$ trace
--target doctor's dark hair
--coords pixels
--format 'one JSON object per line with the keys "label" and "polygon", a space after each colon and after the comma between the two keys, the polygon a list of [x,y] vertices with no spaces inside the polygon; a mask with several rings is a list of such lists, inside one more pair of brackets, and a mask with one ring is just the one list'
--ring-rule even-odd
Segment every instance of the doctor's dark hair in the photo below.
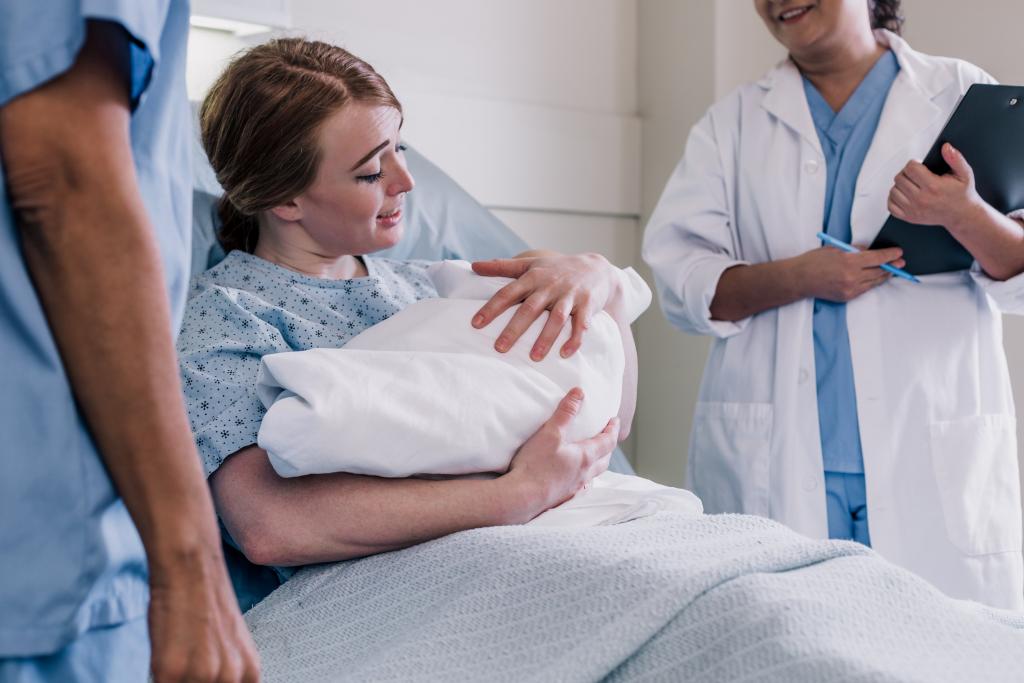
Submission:
{"label": "doctor's dark hair", "polygon": [[878,29],[879,28],[886,29],[900,35],[905,19],[901,13],[901,8],[902,0],[868,0],[871,13],[872,28]]}
{"label": "doctor's dark hair", "polygon": [[286,203],[305,191],[315,179],[320,160],[319,132],[325,120],[351,102],[393,107],[401,113],[401,105],[384,79],[369,64],[336,45],[299,38],[283,38],[253,47],[234,58],[209,91],[200,108],[201,141],[224,194],[217,208],[222,224],[217,236],[226,253],[235,249],[252,253],[259,237],[258,213]]}

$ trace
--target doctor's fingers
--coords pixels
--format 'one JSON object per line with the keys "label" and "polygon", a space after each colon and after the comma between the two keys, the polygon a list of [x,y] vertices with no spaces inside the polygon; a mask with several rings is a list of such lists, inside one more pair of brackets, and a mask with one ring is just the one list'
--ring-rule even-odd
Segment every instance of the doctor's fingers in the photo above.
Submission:
{"label": "doctor's fingers", "polygon": [[890,192],[887,203],[887,208],[892,215],[898,219],[910,222],[910,208],[912,204],[908,197],[897,188],[895,186]]}
{"label": "doctor's fingers", "polygon": [[922,189],[926,189],[932,185],[939,177],[920,162],[912,160],[908,163],[897,177],[904,177],[907,181],[912,183]]}
{"label": "doctor's fingers", "polygon": [[875,268],[883,264],[890,263],[899,260],[902,256],[902,250],[897,247],[890,247],[881,249],[868,250],[855,254],[851,254],[861,267],[866,269]]}
{"label": "doctor's fingers", "polygon": [[890,273],[879,268],[875,268],[864,272],[869,273],[859,283],[848,300],[854,299],[868,291],[885,283],[892,277]]}
{"label": "doctor's fingers", "polygon": [[915,197],[921,192],[922,188],[904,173],[900,173],[894,180],[893,190],[898,190],[904,196],[908,198]]}

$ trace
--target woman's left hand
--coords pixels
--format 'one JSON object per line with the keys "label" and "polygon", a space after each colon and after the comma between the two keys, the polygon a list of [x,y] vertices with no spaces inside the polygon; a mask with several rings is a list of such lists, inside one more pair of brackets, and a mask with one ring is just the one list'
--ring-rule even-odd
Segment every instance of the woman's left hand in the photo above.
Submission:
{"label": "woman's left hand", "polygon": [[472,263],[473,269],[478,275],[517,278],[500,290],[477,312],[472,321],[474,327],[483,328],[511,306],[522,304],[498,337],[494,347],[498,352],[506,352],[545,310],[550,311],[549,318],[529,355],[537,362],[546,356],[567,321],[572,319],[572,334],[560,351],[561,357],[569,357],[580,347],[584,331],[589,327],[591,318],[604,309],[622,293],[616,269],[600,254],[583,254],[570,256],[557,255],[493,260]]}
{"label": "woman's left hand", "polygon": [[896,177],[888,199],[888,209],[893,216],[908,222],[921,225],[941,225],[955,232],[962,226],[969,224],[971,218],[984,203],[976,191],[973,170],[961,153],[948,143],[942,146],[942,156],[951,169],[949,173],[941,176],[933,173],[920,162],[911,160]]}

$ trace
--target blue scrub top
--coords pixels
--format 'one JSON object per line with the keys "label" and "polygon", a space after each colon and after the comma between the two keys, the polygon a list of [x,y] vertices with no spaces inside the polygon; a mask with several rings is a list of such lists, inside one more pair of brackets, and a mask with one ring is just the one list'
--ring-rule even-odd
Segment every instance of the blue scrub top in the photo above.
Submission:
{"label": "blue scrub top", "polygon": [[[104,467],[76,405],[54,341],[22,257],[0,160],[0,351],[4,369],[0,390],[0,433],[3,439],[0,477],[0,657],[38,656],[55,652],[86,631],[145,616],[148,599],[148,574],[140,538]],[[187,0],[0,0],[0,107],[70,69],[84,41],[86,20],[108,20],[123,27],[131,39],[131,142],[140,190],[161,252],[175,330],[181,322],[187,289],[191,214],[190,122],[184,78],[189,9]]]}
{"label": "blue scrub top", "polygon": [[[891,51],[887,51],[877,62],[839,112],[835,113],[808,79],[804,78],[805,93],[827,166],[827,179],[824,216],[826,233],[845,242],[851,241],[851,213],[858,176],[876,131],[888,93],[899,71],[898,62]],[[825,472],[863,473],[863,460],[845,304],[819,300],[814,301],[813,330],[820,434]]]}

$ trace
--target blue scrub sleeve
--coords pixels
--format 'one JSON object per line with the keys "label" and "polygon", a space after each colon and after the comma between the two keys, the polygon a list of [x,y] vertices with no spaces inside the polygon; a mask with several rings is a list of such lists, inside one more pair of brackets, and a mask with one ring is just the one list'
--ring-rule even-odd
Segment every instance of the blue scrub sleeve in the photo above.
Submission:
{"label": "blue scrub sleeve", "polygon": [[188,414],[197,446],[207,476],[216,471],[226,458],[235,452],[256,442],[261,421],[266,412],[255,391],[262,356],[291,350],[278,329],[236,301],[246,294],[216,286],[200,294],[189,302],[178,344],[179,360]]}
{"label": "blue scrub sleeve", "polygon": [[133,108],[138,102],[149,83],[159,56],[160,39],[170,3],[177,0],[47,0],[43,2],[26,2],[22,0],[0,0],[0,107],[19,95],[32,91],[70,69],[84,42],[87,20],[110,21],[124,28],[130,39],[130,89]]}

